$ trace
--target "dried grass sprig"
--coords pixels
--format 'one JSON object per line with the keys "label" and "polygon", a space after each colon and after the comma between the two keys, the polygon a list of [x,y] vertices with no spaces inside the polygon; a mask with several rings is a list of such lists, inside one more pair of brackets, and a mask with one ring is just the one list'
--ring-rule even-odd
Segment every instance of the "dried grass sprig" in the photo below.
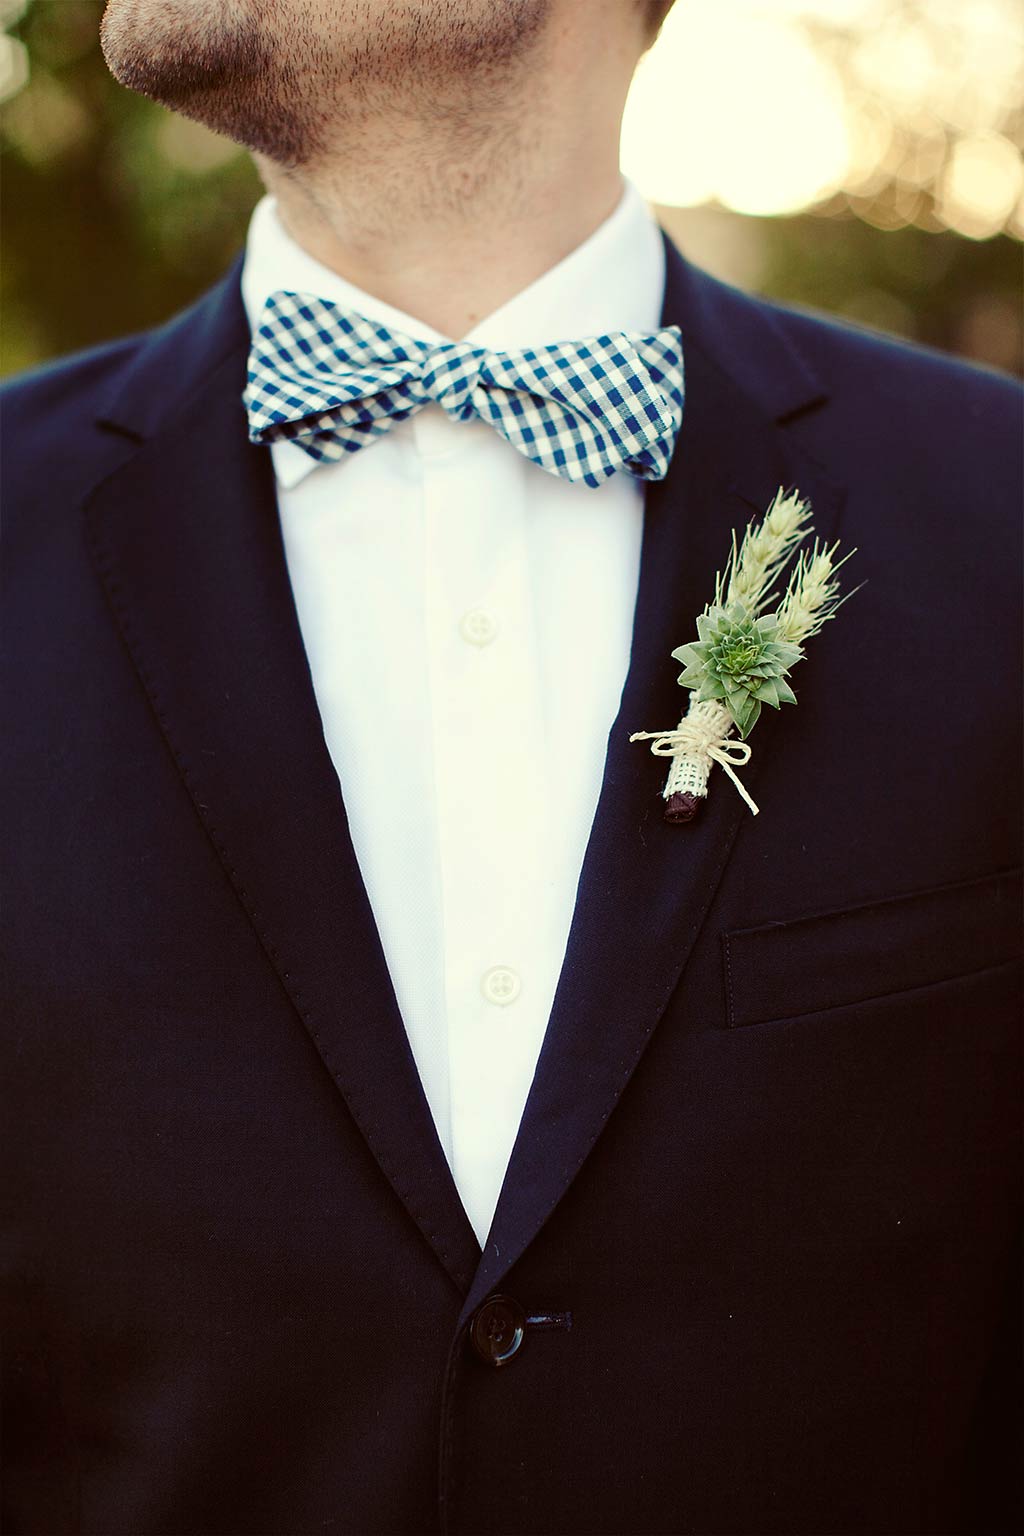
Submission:
{"label": "dried grass sprig", "polygon": [[732,551],[724,571],[716,577],[714,606],[723,608],[742,602],[748,617],[754,618],[768,608],[776,578],[789,560],[794,549],[806,535],[811,514],[810,504],[795,492],[785,495],[781,486],[760,524],[749,523],[738,549],[735,531],[732,536]]}
{"label": "dried grass sprig", "polygon": [[[852,592],[841,598],[837,573],[855,551],[837,559],[838,541],[829,546],[817,540],[797,555],[781,598],[778,589],[782,574],[804,539],[812,533],[810,504],[794,490],[788,494],[780,487],[761,521],[749,523],[740,542],[733,531],[730,554],[724,570],[716,574],[714,599],[696,620],[697,639],[675,649],[671,654],[685,666],[677,681],[692,692],[688,713],[672,731],[632,733],[631,740],[648,739],[655,754],[673,758],[664,792],[666,820],[691,821],[707,793],[707,778],[716,761],[729,775],[755,815],[758,810],[733,771],[748,762],[751,750],[744,744],[765,703],[775,709],[798,701],[787,679],[789,671],[804,655],[804,643],[822,629]],[[730,739],[735,729],[742,741]]]}
{"label": "dried grass sprig", "polygon": [[820,547],[817,538],[810,551],[802,551],[791,574],[787,590],[777,612],[780,637],[798,645],[817,634],[838,609],[859,587],[840,598],[837,572],[856,551],[851,549],[840,561],[835,559],[838,541],[830,547]]}

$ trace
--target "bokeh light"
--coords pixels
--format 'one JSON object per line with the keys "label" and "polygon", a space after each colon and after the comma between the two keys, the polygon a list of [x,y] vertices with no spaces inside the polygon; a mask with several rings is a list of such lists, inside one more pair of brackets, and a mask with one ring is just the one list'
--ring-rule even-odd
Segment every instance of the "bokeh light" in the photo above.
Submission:
{"label": "bokeh light", "polygon": [[1016,207],[1024,182],[1024,167],[1013,146],[1004,138],[994,135],[962,139],[954,145],[943,173],[940,208],[945,222],[962,233],[981,238],[994,234],[1003,228]]}
{"label": "bokeh light", "polygon": [[1024,123],[1024,28],[1019,0],[677,0],[654,47],[642,61],[627,105],[623,141],[623,166],[655,203],[677,207],[713,205],[746,214],[769,215],[848,208],[879,228],[948,228],[977,240],[1005,232],[1021,238],[1022,138]]}
{"label": "bokeh light", "polygon": [[[1020,243],[1024,237],[1024,0],[676,0],[660,38],[641,63],[624,119],[622,166],[656,206],[660,221],[690,258],[728,282],[1017,372],[1024,372],[1024,316],[1020,296]],[[227,268],[241,244],[261,184],[249,157],[235,145],[116,86],[103,62],[97,38],[104,0],[0,0],[0,136],[4,165],[4,234],[0,286],[4,318],[0,372],[14,372],[53,356],[157,323],[191,300]]]}
{"label": "bokeh light", "polygon": [[[796,26],[726,0],[718,5],[678,0],[657,44],[640,63],[623,122],[623,167],[654,202],[684,207],[715,201],[740,213],[785,214],[811,205],[841,187],[851,158],[848,130],[843,114],[834,110],[839,88],[830,65]],[[737,27],[742,30],[742,46],[737,48]]]}

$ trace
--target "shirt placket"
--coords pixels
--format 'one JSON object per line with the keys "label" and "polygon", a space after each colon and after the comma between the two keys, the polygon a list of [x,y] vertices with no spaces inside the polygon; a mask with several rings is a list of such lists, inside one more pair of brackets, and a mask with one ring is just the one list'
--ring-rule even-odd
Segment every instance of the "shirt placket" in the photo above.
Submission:
{"label": "shirt placket", "polygon": [[549,1012],[553,961],[546,948],[553,877],[543,852],[549,836],[541,669],[532,611],[522,460],[483,423],[452,423],[437,407],[428,407],[416,417],[415,437],[422,467],[427,645],[441,887],[453,1174],[469,1216],[483,1242],[519,1123]]}

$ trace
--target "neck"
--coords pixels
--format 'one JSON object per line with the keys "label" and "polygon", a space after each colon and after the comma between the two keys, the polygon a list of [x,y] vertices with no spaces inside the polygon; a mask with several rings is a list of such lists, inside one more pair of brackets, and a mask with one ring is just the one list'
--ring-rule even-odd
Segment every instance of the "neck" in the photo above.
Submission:
{"label": "neck", "polygon": [[346,122],[342,143],[313,163],[288,169],[256,157],[286,230],[312,257],[366,291],[456,340],[575,249],[609,216],[622,194],[617,152],[621,113],[634,61],[628,51],[594,47],[582,58],[575,36],[576,52],[549,38],[546,67],[498,92],[491,87],[476,100],[463,85],[457,103],[432,98],[428,110],[393,107]]}

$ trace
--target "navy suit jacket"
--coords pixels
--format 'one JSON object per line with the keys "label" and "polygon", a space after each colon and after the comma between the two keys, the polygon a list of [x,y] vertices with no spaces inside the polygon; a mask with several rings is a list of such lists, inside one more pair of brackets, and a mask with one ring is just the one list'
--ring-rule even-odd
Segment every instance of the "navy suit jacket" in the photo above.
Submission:
{"label": "navy suit jacket", "polygon": [[[667,480],[649,488],[632,656],[549,1028],[490,1236],[482,1255],[458,1199],[416,1075],[321,729],[282,552],[269,453],[248,443],[241,400],[248,342],[237,269],[169,325],[17,380],[6,392],[6,875],[8,1187],[5,1499],[10,1532],[146,1536],[354,1533],[939,1533],[1013,1529],[1018,1108],[1018,517],[1021,392],[1007,379],[745,296],[694,269],[669,245],[664,322],[682,327],[687,367],[686,416]],[[754,819],[718,769],[702,820],[676,827],[661,818],[665,765],[628,733],[674,724],[683,699],[671,650],[691,637],[730,539],[783,484],[811,498],[818,532],[858,549],[845,574],[866,584],[814,641],[795,678],[800,705],[761,716],[745,781],[762,810]],[[497,1370],[468,1341],[480,1305],[498,1292],[531,1316],[520,1350]]]}

